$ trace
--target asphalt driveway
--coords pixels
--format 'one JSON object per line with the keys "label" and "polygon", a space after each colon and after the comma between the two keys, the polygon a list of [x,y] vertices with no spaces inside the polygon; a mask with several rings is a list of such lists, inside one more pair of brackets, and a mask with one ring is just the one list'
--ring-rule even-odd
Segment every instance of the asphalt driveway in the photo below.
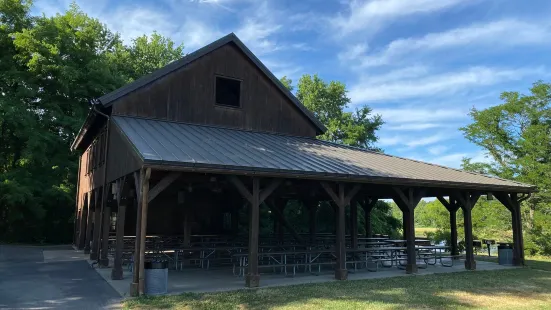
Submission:
{"label": "asphalt driveway", "polygon": [[44,262],[43,249],[51,250],[70,250],[69,246],[52,247],[16,246],[0,245],[0,309],[25,309],[29,308],[52,309],[89,309],[118,308],[121,300],[120,295],[106,282],[100,276],[86,261]]}

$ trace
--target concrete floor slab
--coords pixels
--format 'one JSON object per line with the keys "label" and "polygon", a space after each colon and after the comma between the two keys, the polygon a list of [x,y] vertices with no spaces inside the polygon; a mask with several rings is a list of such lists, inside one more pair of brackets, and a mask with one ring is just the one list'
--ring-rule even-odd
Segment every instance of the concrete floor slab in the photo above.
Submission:
{"label": "concrete floor slab", "polygon": [[68,253],[68,247],[59,248],[62,252],[58,254],[48,253],[49,260],[45,261],[44,251],[56,251],[56,248],[48,247],[33,247],[0,245],[0,309],[8,308],[27,309],[107,309],[120,308],[121,299],[118,293],[108,284],[84,261],[72,261],[72,257],[79,257],[84,255],[76,252],[72,254]]}
{"label": "concrete floor slab", "polygon": [[[178,294],[188,292],[196,292],[194,293],[236,290],[245,288],[245,283],[244,278],[234,276],[230,267],[218,268],[207,270],[196,268],[183,269],[183,271],[169,270],[168,289],[168,294]],[[332,270],[327,270],[318,275],[314,275],[307,273],[297,273],[295,277],[289,277],[279,274],[261,274],[261,278],[260,283],[261,287],[270,287],[335,281]],[[391,268],[381,268],[376,272],[371,272],[364,270],[349,273],[349,280],[359,280],[383,278],[402,276],[413,276],[406,274],[404,270],[393,267]],[[129,289],[132,278],[131,272],[127,269],[124,270],[124,279],[115,281],[110,279],[111,272],[111,268],[96,268],[96,271],[122,296],[128,296]],[[430,266],[425,269],[419,269],[419,271],[415,276],[442,273],[465,272],[463,261],[456,261],[453,267],[445,267],[440,265]],[[509,266],[502,266],[494,263],[479,261],[477,264],[477,270],[492,270],[514,268]]]}

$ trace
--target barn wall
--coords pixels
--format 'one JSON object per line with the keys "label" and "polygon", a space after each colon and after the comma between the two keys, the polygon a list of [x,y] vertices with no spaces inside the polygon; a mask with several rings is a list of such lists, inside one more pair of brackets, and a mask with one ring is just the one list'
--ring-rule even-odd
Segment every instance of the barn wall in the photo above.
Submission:
{"label": "barn wall", "polygon": [[[316,133],[316,128],[311,122],[254,64],[250,62],[242,52],[232,44],[227,44],[180,69],[140,89],[117,100],[113,105],[112,115],[125,115],[161,119],[191,123],[212,125],[258,131],[273,132],[302,136],[314,137]],[[215,105],[215,79],[217,75],[241,80],[241,108],[234,108]]]}
{"label": "barn wall", "polygon": [[111,121],[108,144],[109,146],[107,160],[107,182],[111,182],[126,175],[138,170],[142,167],[143,162],[131,144],[114,122]]}

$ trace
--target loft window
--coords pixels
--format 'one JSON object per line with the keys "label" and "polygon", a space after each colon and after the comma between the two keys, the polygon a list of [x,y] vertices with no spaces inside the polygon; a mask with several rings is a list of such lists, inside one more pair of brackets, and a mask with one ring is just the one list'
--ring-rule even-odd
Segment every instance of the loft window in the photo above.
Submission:
{"label": "loft window", "polygon": [[215,90],[216,94],[215,103],[219,105],[234,107],[240,107],[240,82],[239,80],[221,77],[216,77]]}

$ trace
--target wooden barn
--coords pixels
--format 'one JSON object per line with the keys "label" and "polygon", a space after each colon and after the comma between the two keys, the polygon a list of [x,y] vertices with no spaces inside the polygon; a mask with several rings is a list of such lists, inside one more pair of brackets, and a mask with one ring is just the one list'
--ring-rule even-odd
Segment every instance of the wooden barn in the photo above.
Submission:
{"label": "wooden barn", "polygon": [[[423,197],[437,197],[450,212],[452,239],[449,254],[452,259],[460,255],[457,250],[456,212],[461,208],[464,214],[466,248],[464,263],[466,269],[475,269],[471,216],[471,210],[481,194],[495,197],[511,211],[514,240],[514,263],[521,266],[524,261],[520,202],[535,190],[533,186],[323,141],[315,138],[327,129],[302,105],[234,34],[230,34],[172,63],[94,101],[93,106],[71,148],[81,154],[79,171],[74,244],[102,265],[108,266],[112,255],[112,279],[123,278],[123,264],[133,264],[131,295],[144,293],[144,261],[162,256],[175,261],[180,254],[180,263],[173,262],[176,269],[183,264],[204,267],[207,249],[224,265],[224,259],[236,268],[248,287],[259,286],[261,269],[266,266],[265,253],[274,249],[291,256],[283,263],[278,261],[277,267],[331,268],[336,279],[345,280],[351,263],[362,263],[357,253],[368,253],[378,238],[373,237],[369,223],[369,211],[379,199],[393,199],[403,212],[404,241],[389,259],[399,261],[407,273],[417,273],[420,248],[414,234],[414,209]],[[309,234],[298,234],[286,220],[282,211],[290,200],[300,201],[310,213]],[[329,236],[316,234],[316,211],[321,202],[330,202],[335,212],[335,233]],[[285,229],[289,237],[264,236],[259,234],[260,208],[269,208],[271,220]],[[358,206],[366,215],[366,236],[358,236],[358,221],[346,219],[347,211],[354,220],[358,215]],[[385,255],[379,254],[369,256],[372,264]],[[313,261],[314,257],[327,257],[326,261]],[[307,259],[294,259],[304,253]],[[214,259],[206,264],[218,264]]]}

